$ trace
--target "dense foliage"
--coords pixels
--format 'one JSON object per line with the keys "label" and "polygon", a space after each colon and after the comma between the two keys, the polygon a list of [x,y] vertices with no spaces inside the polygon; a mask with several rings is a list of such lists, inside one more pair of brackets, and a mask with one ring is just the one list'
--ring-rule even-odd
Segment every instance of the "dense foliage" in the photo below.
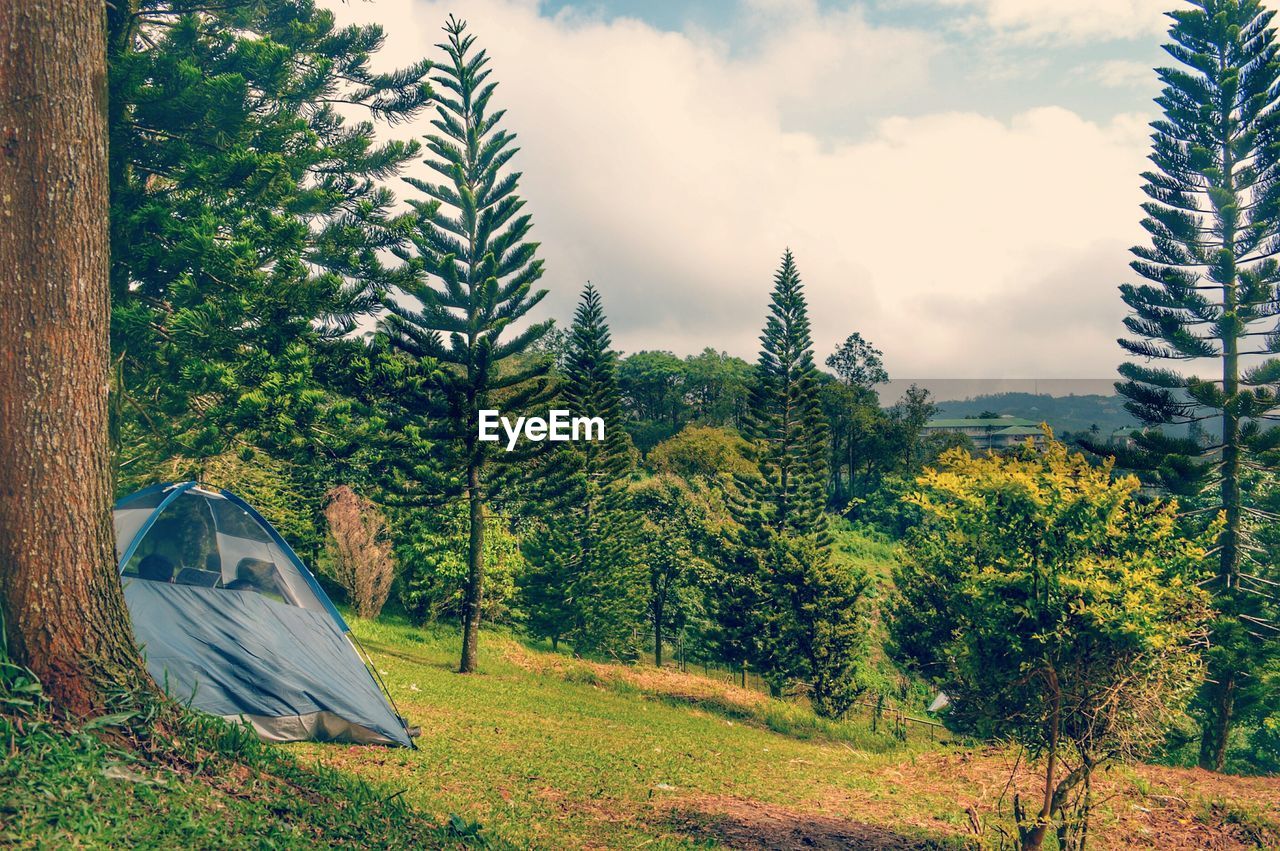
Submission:
{"label": "dense foliage", "polygon": [[923,510],[926,520],[906,539],[906,559],[895,577],[899,592],[892,628],[900,653],[945,691],[951,701],[949,724],[986,736],[1011,738],[1048,763],[1043,803],[1023,818],[1023,848],[1038,848],[1050,824],[1058,826],[1061,847],[1081,848],[1092,770],[1103,762],[1147,752],[1182,709],[1200,681],[1209,599],[1197,586],[1204,573],[1208,545],[1178,535],[1177,504],[1139,501],[1136,477],[1113,477],[1110,465],[1096,466],[1052,439],[1045,448],[977,459],[964,450],[949,451],[919,479],[919,490],[909,498]]}
{"label": "dense foliage", "polygon": [[258,444],[281,456],[341,450],[349,439],[341,401],[323,392],[316,368],[317,347],[346,333],[377,304],[377,295],[404,275],[382,263],[382,252],[400,242],[404,222],[392,212],[393,194],[382,184],[417,156],[417,142],[376,141],[375,133],[418,115],[430,98],[426,62],[383,74],[369,68],[384,39],[380,26],[338,27],[331,12],[305,0],[218,4],[131,0],[108,8],[110,219],[115,431],[122,469],[147,468],[175,454],[199,457]]}
{"label": "dense foliage", "polygon": [[639,351],[623,359],[619,367],[619,384],[622,391],[627,415],[627,427],[638,449],[646,453],[656,445],[676,434],[687,424],[737,428],[741,423],[747,406],[747,391],[752,375],[752,366],[743,360],[707,347],[703,352],[680,359],[667,351]]}
{"label": "dense foliage", "polygon": [[[462,618],[469,569],[468,544],[470,537],[469,515],[464,504],[453,502],[437,507],[401,508],[393,513],[394,536],[396,540],[396,558],[401,566],[397,598],[411,622],[418,626],[439,622],[458,623]],[[519,540],[508,518],[494,512],[486,514],[483,550],[485,585],[481,614],[484,621],[511,624],[518,618],[517,579],[526,573]]]}
{"label": "dense foliage", "polygon": [[652,631],[654,665],[662,666],[665,639],[706,618],[704,588],[711,568],[706,559],[706,537],[709,527],[705,504],[698,500],[680,478],[668,475],[654,477],[636,485],[631,491],[627,509],[643,520],[636,536],[636,557],[646,574],[643,600],[649,627]]}

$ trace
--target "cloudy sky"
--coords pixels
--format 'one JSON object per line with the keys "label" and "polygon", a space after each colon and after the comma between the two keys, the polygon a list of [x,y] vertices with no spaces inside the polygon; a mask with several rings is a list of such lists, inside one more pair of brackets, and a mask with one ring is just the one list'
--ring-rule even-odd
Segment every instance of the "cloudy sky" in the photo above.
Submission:
{"label": "cloudy sky", "polygon": [[[785,246],[793,248],[806,286],[819,358],[855,329],[879,346],[894,378],[1088,378],[1114,375],[1123,313],[1116,286],[1127,279],[1128,247],[1139,241],[1139,189],[1157,88],[1151,67],[1162,62],[1163,10],[1176,0],[541,0],[329,0],[341,21],[381,22],[389,33],[385,64],[436,54],[440,25],[451,10],[464,17],[491,56],[506,127],[519,135],[522,187],[547,264],[545,311],[565,322],[586,279],[601,288],[619,349],[664,348],[683,355],[710,346],[753,359],[774,270]],[[425,133],[425,122],[395,132]]]}

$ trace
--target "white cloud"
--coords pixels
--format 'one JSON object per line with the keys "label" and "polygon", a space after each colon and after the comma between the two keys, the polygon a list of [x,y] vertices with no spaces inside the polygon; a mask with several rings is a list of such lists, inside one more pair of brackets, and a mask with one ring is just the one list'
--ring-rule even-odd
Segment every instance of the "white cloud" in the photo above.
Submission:
{"label": "white cloud", "polygon": [[860,127],[864,112],[902,103],[930,84],[929,63],[944,50],[942,36],[921,31],[868,24],[860,7],[820,13],[807,0],[749,0],[752,12],[750,26],[758,31],[752,52],[726,64],[724,84],[739,92],[753,90],[762,93],[765,100],[776,104],[785,127],[801,127],[809,133],[841,133]]}
{"label": "white cloud", "polygon": [[1157,88],[1158,84],[1155,72],[1149,63],[1127,60],[1109,60],[1087,66],[1081,69],[1088,78],[1109,88]]}
{"label": "white cloud", "polygon": [[1040,42],[1144,39],[1163,34],[1168,28],[1169,20],[1164,13],[1170,9],[1171,0],[935,0],[938,5],[971,9],[973,13],[967,23],[1021,39]]}
{"label": "white cloud", "polygon": [[[802,3],[785,31],[741,57],[710,37],[658,31],[636,20],[538,16],[535,3],[473,0],[466,9],[473,31],[490,54],[506,127],[520,135],[522,186],[547,263],[548,311],[564,322],[587,278],[601,288],[619,347],[695,351],[709,344],[753,359],[774,270],[784,246],[793,247],[807,288],[819,358],[855,329],[882,348],[896,377],[1105,376],[1114,373],[1122,309],[1115,286],[1127,278],[1127,247],[1138,239],[1139,174],[1146,151],[1146,121],[1129,115],[1098,125],[1058,107],[1030,110],[1006,122],[962,111],[879,120],[860,138],[835,143],[826,131],[823,103],[836,113],[886,112],[881,86],[895,86],[902,101],[927,84],[932,40],[909,30],[876,30],[855,13],[823,15]],[[404,63],[435,43],[449,6],[422,0],[336,5],[341,20],[381,20],[388,28],[387,62]]]}

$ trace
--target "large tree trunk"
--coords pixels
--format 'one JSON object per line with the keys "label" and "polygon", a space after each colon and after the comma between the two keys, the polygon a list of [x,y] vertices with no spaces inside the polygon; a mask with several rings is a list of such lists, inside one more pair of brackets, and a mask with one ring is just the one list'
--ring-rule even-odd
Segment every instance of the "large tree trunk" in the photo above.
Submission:
{"label": "large tree trunk", "polygon": [[468,550],[468,577],[464,601],[463,645],[459,673],[471,673],[477,669],[478,633],[482,601],[485,516],[478,464],[473,462],[468,471],[468,497],[470,512],[470,534]]}
{"label": "large tree trunk", "polygon": [[105,706],[105,685],[135,687],[148,682],[137,654],[115,567],[107,411],[108,363],[108,215],[104,7],[100,0],[24,0],[0,4],[0,259],[0,485],[0,607],[12,657],[37,673],[58,709],[82,717]]}
{"label": "large tree trunk", "polygon": [[1212,771],[1219,772],[1223,770],[1234,714],[1236,683],[1234,672],[1228,672],[1225,677],[1210,686],[1212,690],[1209,697],[1210,707],[1203,725],[1199,761],[1200,767]]}
{"label": "large tree trunk", "polygon": [[[1241,435],[1239,418],[1233,408],[1227,407],[1222,416],[1222,460],[1220,493],[1225,524],[1219,539],[1219,566],[1218,589],[1220,617],[1234,618],[1238,595],[1242,537],[1241,476]],[[1233,721],[1234,686],[1238,673],[1236,653],[1212,656],[1208,678],[1218,683],[1214,709],[1208,723],[1202,724],[1200,766],[1208,770],[1221,771]],[[1241,330],[1227,323],[1222,336],[1222,391],[1229,400],[1239,392],[1239,347]],[[1238,304],[1238,276],[1235,256],[1227,255],[1222,284],[1224,314],[1234,317]],[[1232,153],[1228,145],[1222,145],[1225,187],[1235,194]],[[1222,242],[1234,248],[1235,227],[1228,221],[1223,229]],[[1218,659],[1225,660],[1226,666],[1212,664]]]}

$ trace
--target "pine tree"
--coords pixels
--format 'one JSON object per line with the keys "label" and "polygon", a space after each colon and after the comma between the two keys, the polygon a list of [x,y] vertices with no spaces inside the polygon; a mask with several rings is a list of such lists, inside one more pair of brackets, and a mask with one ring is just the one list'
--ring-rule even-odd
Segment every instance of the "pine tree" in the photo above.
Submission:
{"label": "pine tree", "polygon": [[630,476],[634,467],[634,451],[623,425],[623,412],[617,374],[617,353],[611,349],[611,336],[598,290],[589,281],[584,288],[566,343],[563,370],[564,376],[563,397],[572,415],[602,418],[605,424],[604,440],[571,444],[572,449],[583,456],[587,495],[601,494],[613,497],[618,485]]}
{"label": "pine tree", "polygon": [[827,536],[823,510],[828,473],[827,445],[828,427],[820,402],[820,376],[813,362],[812,340],[802,284],[790,249],[786,251],[776,276],[769,315],[760,338],[762,345],[743,429],[744,436],[756,446],[756,458],[764,477],[759,480],[743,480],[750,498],[747,506],[756,525],[782,534]]}
{"label": "pine tree", "polygon": [[414,394],[417,433],[435,441],[436,463],[402,466],[404,494],[431,499],[465,496],[468,507],[468,571],[463,610],[463,644],[459,672],[475,671],[483,587],[486,505],[498,492],[504,476],[537,450],[526,446],[515,452],[478,439],[478,411],[497,408],[510,417],[551,399],[547,359],[529,355],[530,348],[551,329],[551,322],[532,323],[519,330],[512,330],[543,298],[547,291],[531,289],[543,273],[542,261],[536,258],[537,243],[526,241],[532,218],[520,212],[525,202],[515,193],[520,174],[503,170],[516,151],[513,134],[497,128],[504,111],[489,109],[496,82],[489,82],[488,57],[484,50],[473,51],[475,37],[466,34],[466,23],[451,17],[444,28],[448,41],[437,46],[447,55],[430,79],[441,91],[433,124],[438,133],[425,137],[432,156],[426,164],[447,179],[443,184],[405,178],[431,200],[410,200],[417,219],[408,248],[396,250],[415,278],[403,288],[418,304],[387,298],[384,326],[392,345],[413,358],[438,361],[442,372],[434,386]]}
{"label": "pine tree", "polygon": [[[119,464],[136,477],[175,454],[199,458],[254,444],[285,454],[317,455],[317,447],[343,435],[333,424],[335,401],[323,389],[316,361],[321,347],[346,335],[401,273],[380,263],[379,252],[398,243],[404,222],[391,211],[394,198],[383,183],[418,155],[418,142],[375,141],[376,124],[384,128],[414,117],[430,101],[426,61],[389,73],[374,73],[369,65],[385,39],[380,26],[336,26],[333,13],[308,0],[263,0],[247,3],[173,3],[168,0],[119,0],[108,5],[110,219],[114,425]],[[369,120],[347,121],[353,111]]]}
{"label": "pine tree", "polygon": [[537,501],[540,520],[526,542],[525,552],[530,568],[522,582],[530,630],[557,643],[566,636],[575,642],[575,649],[619,652],[641,618],[641,588],[633,551],[638,525],[626,505],[626,485],[634,470],[634,449],[624,428],[616,358],[598,290],[588,282],[583,291],[563,352],[561,400],[573,416],[600,417],[604,422],[604,440],[566,443],[548,465]]}
{"label": "pine tree", "polygon": [[1149,426],[1215,423],[1221,427],[1210,445],[1153,430],[1135,435],[1136,451],[1121,453],[1121,464],[1144,471],[1148,481],[1184,497],[1208,519],[1222,513],[1226,521],[1218,542],[1218,570],[1211,584],[1220,616],[1213,633],[1208,679],[1200,699],[1203,721],[1200,761],[1205,768],[1222,769],[1231,727],[1250,697],[1249,669],[1259,664],[1259,654],[1275,653],[1274,592],[1254,554],[1251,525],[1266,518],[1256,506],[1263,469],[1273,469],[1280,430],[1262,428],[1277,412],[1276,382],[1280,380],[1280,337],[1273,328],[1280,309],[1280,266],[1275,257],[1280,244],[1280,69],[1271,13],[1257,0],[1196,0],[1191,8],[1173,12],[1168,52],[1181,66],[1157,70],[1165,88],[1158,100],[1165,117],[1153,123],[1152,171],[1145,173],[1147,246],[1135,247],[1132,269],[1148,283],[1120,287],[1131,314],[1124,322],[1133,336],[1119,343],[1140,359],[1178,362],[1178,369],[1126,363],[1119,369],[1125,380],[1117,385],[1131,412]]}
{"label": "pine tree", "polygon": [[831,716],[844,712],[858,692],[857,671],[866,634],[864,604],[869,586],[866,575],[832,561],[825,508],[828,477],[828,428],[820,398],[820,376],[814,364],[807,308],[793,254],[788,250],[776,275],[769,314],[761,338],[762,347],[743,428],[762,476],[738,478],[743,498],[737,507],[742,525],[721,606],[721,627],[728,627],[730,643],[755,662],[776,694],[797,679],[809,683],[815,711]]}

